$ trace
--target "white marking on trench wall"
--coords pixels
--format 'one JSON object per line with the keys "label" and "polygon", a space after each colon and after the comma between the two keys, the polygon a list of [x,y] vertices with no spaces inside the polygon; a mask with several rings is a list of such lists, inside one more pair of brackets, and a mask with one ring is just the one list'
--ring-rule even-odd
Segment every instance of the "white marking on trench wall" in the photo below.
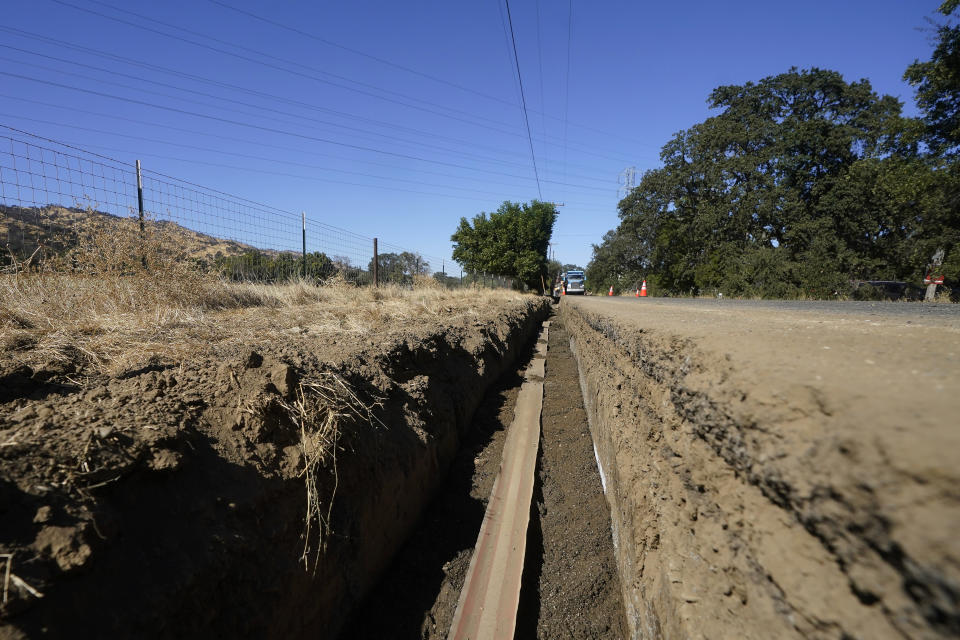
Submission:
{"label": "white marking on trench wall", "polygon": [[602,486],[605,496],[607,492],[605,476],[601,461],[600,461],[598,453],[595,442],[593,442],[593,449],[595,456],[596,461],[600,476]]}

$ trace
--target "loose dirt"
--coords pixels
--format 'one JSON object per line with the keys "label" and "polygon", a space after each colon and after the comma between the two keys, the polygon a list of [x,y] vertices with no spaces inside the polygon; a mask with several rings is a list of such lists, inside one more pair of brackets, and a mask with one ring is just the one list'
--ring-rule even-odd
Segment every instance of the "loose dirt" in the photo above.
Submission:
{"label": "loose dirt", "polygon": [[945,316],[844,312],[791,311],[722,304],[568,298],[561,303],[561,317],[573,336],[595,427],[595,438],[606,475],[630,632],[634,637],[839,638],[945,638],[960,635],[960,507],[956,399],[960,393],[960,323],[956,314]]}
{"label": "loose dirt", "polygon": [[[367,590],[416,521],[445,474],[486,388],[511,367],[521,346],[530,342],[549,306],[540,299],[515,297],[493,304],[388,324],[375,335],[353,333],[345,324],[332,331],[310,324],[323,308],[254,309],[222,318],[224,323],[259,327],[257,332],[193,345],[188,353],[175,349],[150,355],[115,372],[71,369],[62,359],[42,367],[9,364],[9,351],[0,361],[4,395],[0,404],[0,551],[0,580],[9,566],[11,578],[0,604],[0,638],[65,637],[310,637],[335,635],[346,613]],[[385,313],[373,300],[362,313]]]}
{"label": "loose dirt", "polygon": [[560,320],[551,323],[542,419],[542,437],[538,487],[541,491],[535,498],[536,517],[532,521],[533,531],[527,551],[534,557],[527,565],[528,592],[522,595],[517,637],[549,639],[570,638],[625,638],[627,630],[611,534],[609,506],[604,496],[580,389],[577,365],[569,346],[569,335]]}
{"label": "loose dirt", "polygon": [[[603,494],[583,407],[576,366],[567,343],[569,338],[555,318],[551,326],[544,385],[541,444],[516,633],[517,638],[623,638],[626,628],[612,544],[608,506]],[[481,403],[471,430],[467,433],[442,490],[390,568],[342,633],[341,638],[421,638],[435,640],[447,637],[490,493],[498,472],[506,431],[513,419],[513,408],[526,365],[526,361],[505,379]]]}

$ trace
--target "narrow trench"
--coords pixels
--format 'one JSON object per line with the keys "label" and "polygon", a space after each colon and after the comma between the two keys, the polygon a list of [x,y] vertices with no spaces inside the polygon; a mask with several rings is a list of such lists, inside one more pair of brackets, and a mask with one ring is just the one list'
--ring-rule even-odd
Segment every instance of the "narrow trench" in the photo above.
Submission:
{"label": "narrow trench", "polygon": [[[551,323],[544,389],[541,437],[516,632],[515,638],[625,638],[626,629],[619,580],[613,554],[608,507],[603,495],[579,385],[577,365],[569,346],[569,338],[556,316]],[[513,418],[514,405],[533,351],[532,343],[511,373],[502,377],[480,404],[442,488],[380,581],[355,611],[341,633],[340,639],[407,638],[438,639],[447,637],[486,506],[499,466],[507,429]]]}

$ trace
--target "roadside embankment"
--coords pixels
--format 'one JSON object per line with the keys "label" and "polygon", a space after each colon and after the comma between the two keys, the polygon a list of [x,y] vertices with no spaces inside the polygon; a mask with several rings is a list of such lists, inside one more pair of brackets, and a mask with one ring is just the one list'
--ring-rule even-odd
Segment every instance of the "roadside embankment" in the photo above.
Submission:
{"label": "roadside embankment", "polygon": [[960,634],[960,470],[956,464],[960,443],[956,408],[960,390],[960,324],[952,317],[804,311],[794,312],[709,301],[673,302],[566,298],[559,307],[576,353],[593,436],[604,473],[625,602],[633,637],[808,638],[947,638]]}
{"label": "roadside embankment", "polygon": [[546,300],[511,294],[455,295],[358,291],[350,308],[332,315],[330,301],[273,309],[250,308],[151,334],[172,346],[126,355],[122,368],[95,370],[59,360],[47,366],[22,364],[32,356],[24,339],[19,364],[12,349],[0,361],[0,377],[5,385],[0,412],[0,581],[10,571],[0,610],[0,638],[121,637],[334,637],[350,609],[366,591],[410,530],[441,480],[486,389],[511,367],[519,350],[532,339],[550,308]]}

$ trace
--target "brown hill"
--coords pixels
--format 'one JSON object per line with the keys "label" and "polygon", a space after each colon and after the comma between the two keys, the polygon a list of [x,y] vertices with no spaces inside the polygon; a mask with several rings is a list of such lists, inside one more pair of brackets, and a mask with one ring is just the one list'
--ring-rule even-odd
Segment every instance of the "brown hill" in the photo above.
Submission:
{"label": "brown hill", "polygon": [[[4,257],[8,262],[11,254],[19,261],[29,258],[39,247],[54,254],[59,254],[76,247],[81,237],[92,233],[121,235],[137,229],[139,221],[136,217],[123,217],[95,210],[49,205],[45,207],[24,207],[0,205],[0,242],[5,246]],[[174,241],[182,254],[190,258],[210,260],[219,254],[223,256],[239,255],[256,248],[250,245],[194,231],[170,220],[150,220],[149,224],[153,230]]]}

